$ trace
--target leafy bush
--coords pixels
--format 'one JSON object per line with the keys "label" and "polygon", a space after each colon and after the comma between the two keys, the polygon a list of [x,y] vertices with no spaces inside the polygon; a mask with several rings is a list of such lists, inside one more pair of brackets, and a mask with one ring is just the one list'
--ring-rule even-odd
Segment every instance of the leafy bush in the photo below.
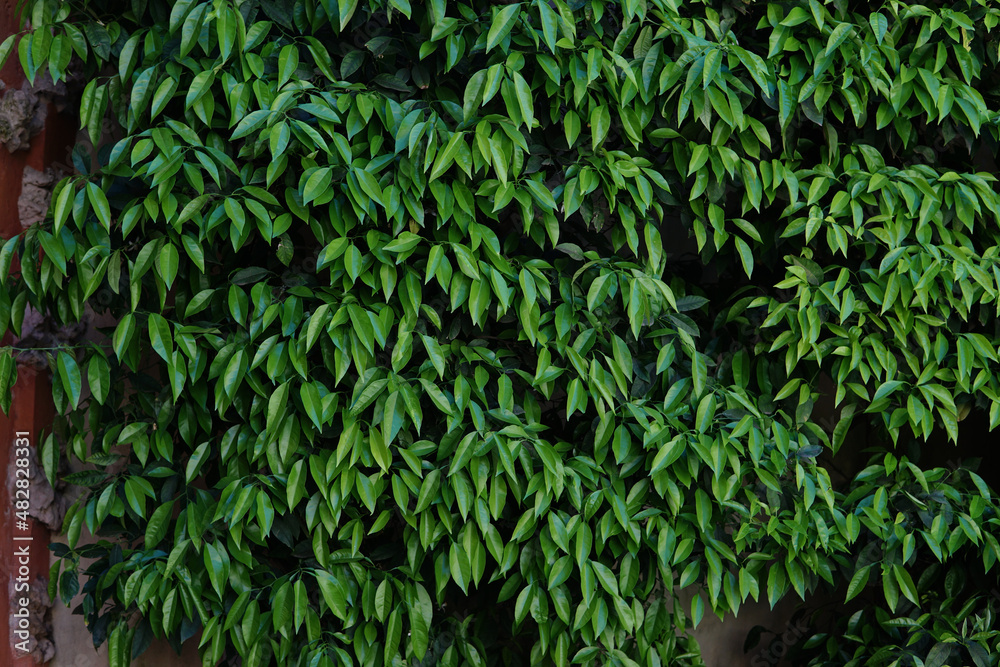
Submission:
{"label": "leafy bush", "polygon": [[[108,642],[113,665],[125,664],[157,635],[179,643],[199,634],[205,664],[283,665],[696,664],[698,648],[685,631],[707,614],[819,591],[875,606],[802,642],[815,664],[940,664],[954,656],[986,665],[998,651],[988,588],[996,583],[998,509],[987,482],[972,470],[935,464],[919,441],[940,432],[955,441],[967,414],[1000,423],[996,316],[1000,311],[996,182],[998,9],[989,3],[909,4],[536,0],[530,2],[301,0],[74,2],[31,0],[17,52],[27,75],[84,73],[80,117],[96,145],[107,113],[121,130],[99,149],[96,169],[67,178],[55,189],[49,218],[2,246],[0,320],[17,331],[28,305],[63,323],[80,320],[88,308],[118,319],[105,344],[61,351],[53,357],[58,420],[41,453],[51,479],[65,454],[94,465],[69,479],[91,488],[69,513],[51,584],[68,600],[85,577],[83,610],[97,643]],[[836,474],[860,441],[871,450],[869,464]],[[83,528],[101,538],[84,547]]]}

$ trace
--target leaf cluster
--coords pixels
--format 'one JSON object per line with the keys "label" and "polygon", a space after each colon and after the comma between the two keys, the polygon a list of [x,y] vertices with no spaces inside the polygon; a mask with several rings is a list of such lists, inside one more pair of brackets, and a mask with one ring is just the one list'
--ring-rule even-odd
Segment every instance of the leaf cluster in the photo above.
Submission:
{"label": "leaf cluster", "polygon": [[[996,182],[998,11],[991,3],[855,5],[851,3],[679,3],[668,0],[487,2],[305,0],[73,2],[34,0],[16,52],[28,76],[84,74],[79,120],[97,146],[108,114],[121,132],[99,148],[96,167],[59,183],[47,218],[0,248],[0,326],[18,331],[28,305],[62,322],[79,321],[89,309],[115,316],[105,344],[58,352],[53,358],[58,419],[42,450],[46,471],[54,479],[64,453],[93,467],[69,480],[90,488],[69,513],[51,584],[68,601],[83,583],[84,612],[97,644],[108,642],[113,665],[125,664],[159,635],[178,645],[199,632],[204,664],[237,658],[247,665],[698,664],[697,648],[685,632],[709,613],[735,612],[745,602],[832,590],[848,599],[872,595],[878,610],[849,620],[861,654],[815,635],[835,665],[858,659],[881,632],[908,651],[893,659],[948,660],[960,637],[974,661],[993,634],[965,635],[967,617],[989,626],[989,603],[971,588],[948,588],[947,603],[928,598],[936,580],[913,576],[929,563],[961,564],[995,578],[997,507],[987,482],[974,472],[921,465],[920,450],[900,451],[909,439],[943,432],[954,441],[971,410],[1000,423],[996,317],[1000,312]],[[869,466],[839,479],[836,456],[861,426],[877,433]],[[83,547],[83,529],[101,539]],[[691,587],[689,606],[674,592]]]}

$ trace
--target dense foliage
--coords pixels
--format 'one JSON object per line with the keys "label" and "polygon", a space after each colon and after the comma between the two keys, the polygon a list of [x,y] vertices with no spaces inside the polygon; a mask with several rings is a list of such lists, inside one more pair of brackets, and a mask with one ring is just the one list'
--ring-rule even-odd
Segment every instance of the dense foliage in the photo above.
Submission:
{"label": "dense foliage", "polygon": [[677,665],[698,663],[690,625],[753,600],[822,594],[848,608],[816,616],[797,653],[812,665],[996,663],[999,639],[993,625],[1000,517],[987,480],[921,444],[926,437],[961,440],[965,419],[1000,423],[1000,235],[995,170],[1000,7],[990,2],[939,3],[588,1],[228,0],[28,0],[29,31],[4,43],[30,76],[83,77],[80,119],[98,145],[106,115],[116,122],[93,164],[56,187],[49,217],[1,247],[0,325],[18,330],[28,305],[65,324],[92,310],[118,319],[106,342],[53,354],[58,420],[41,453],[51,479],[66,455],[93,465],[68,480],[90,488],[69,513],[51,584],[68,601],[82,585],[88,627],[120,666],[160,635],[178,644],[199,633],[205,664],[282,665]]}

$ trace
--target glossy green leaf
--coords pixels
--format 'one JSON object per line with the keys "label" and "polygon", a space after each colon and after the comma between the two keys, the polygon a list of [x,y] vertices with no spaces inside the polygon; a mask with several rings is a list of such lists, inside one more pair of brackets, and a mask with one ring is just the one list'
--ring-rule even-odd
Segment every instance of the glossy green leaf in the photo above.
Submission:
{"label": "glossy green leaf", "polygon": [[509,35],[520,13],[520,3],[513,3],[502,8],[493,16],[487,36],[486,47],[487,53],[491,50],[501,41]]}

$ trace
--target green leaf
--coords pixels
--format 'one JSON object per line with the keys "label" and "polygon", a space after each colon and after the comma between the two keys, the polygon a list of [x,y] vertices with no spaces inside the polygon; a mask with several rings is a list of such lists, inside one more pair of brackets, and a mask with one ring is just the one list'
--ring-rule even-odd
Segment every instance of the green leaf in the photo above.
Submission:
{"label": "green leaf", "polygon": [[699,488],[695,495],[696,515],[699,525],[702,529],[707,531],[708,527],[713,515],[712,505],[711,501],[706,493]]}
{"label": "green leaf", "polygon": [[263,110],[253,111],[239,121],[230,138],[234,140],[244,137],[257,129],[267,120],[271,117],[272,111],[263,108]]}
{"label": "green leaf", "polygon": [[328,167],[315,170],[306,181],[304,185],[302,195],[304,204],[308,204],[320,196],[326,193],[330,187],[332,182],[332,169]]}
{"label": "green leaf", "polygon": [[410,4],[409,0],[390,0],[390,5],[401,13],[408,18],[411,18],[412,8]]}
{"label": "green leaf", "polygon": [[286,415],[286,409],[290,386],[290,382],[284,382],[272,393],[268,400],[268,405],[266,419],[266,430],[271,433],[276,433],[279,423]]}
{"label": "green leaf", "polygon": [[126,313],[118,323],[114,332],[112,342],[113,348],[118,359],[121,361],[135,331],[135,321],[134,316],[130,313]]}
{"label": "green leaf", "polygon": [[875,36],[877,44],[881,45],[888,28],[888,21],[885,16],[878,12],[875,12],[870,15],[869,21],[872,31]]}
{"label": "green leaf", "polygon": [[[389,447],[390,441],[387,435],[384,437],[378,428],[374,427],[369,431],[369,446],[373,457],[383,473],[388,471],[392,461],[392,457]],[[401,422],[401,414],[395,404],[392,405],[393,414],[387,418],[387,421],[391,421]],[[390,403],[387,400],[387,408]]]}
{"label": "green leaf", "polygon": [[427,652],[429,644],[429,629],[426,621],[421,614],[415,614],[411,611],[410,616],[410,634],[409,639],[413,657],[421,661]]}
{"label": "green leaf", "polygon": [[825,53],[828,56],[834,52],[849,36],[854,28],[853,24],[847,23],[840,23],[831,33],[828,41]]}
{"label": "green leaf", "polygon": [[524,78],[520,73],[514,72],[512,76],[515,92],[520,110],[525,123],[529,129],[534,126],[534,102],[531,88]]}
{"label": "green leaf", "polygon": [[786,570],[783,564],[779,562],[771,565],[768,576],[767,587],[768,602],[773,607],[783,596],[787,590],[788,584],[785,572]]}
{"label": "green leaf", "polygon": [[206,202],[210,200],[210,195],[201,195],[194,198],[185,205],[178,217],[177,224],[182,224],[190,219],[203,208]]}
{"label": "green leaf", "polygon": [[172,287],[178,271],[179,263],[179,254],[176,247],[170,242],[164,244],[160,251],[158,259],[159,272],[168,290]]}
{"label": "green leaf", "polygon": [[205,263],[204,252],[200,243],[193,236],[185,234],[182,238],[183,245],[188,256],[199,270],[205,272]]}
{"label": "green leaf", "polygon": [[313,423],[317,429],[322,429],[323,419],[323,414],[322,403],[318,389],[316,385],[312,383],[303,383],[300,387],[300,396],[307,415]]}
{"label": "green leaf", "polygon": [[520,13],[520,3],[513,3],[505,6],[496,13],[492,20],[490,28],[487,35],[486,50],[487,54],[491,50],[510,33]]}
{"label": "green leaf", "polygon": [[75,409],[79,402],[82,392],[82,375],[75,358],[67,352],[59,352],[57,359],[57,370],[63,389],[70,401],[72,407]]}
{"label": "green leaf", "polygon": [[695,352],[691,361],[694,396],[701,396],[707,383],[707,370],[705,358],[701,353]]}
{"label": "green leaf", "polygon": [[599,276],[592,282],[587,294],[587,309],[593,312],[606,301],[612,284],[613,274],[606,273]]}
{"label": "green leaf", "polygon": [[204,561],[212,587],[220,597],[223,595],[229,575],[230,569],[230,560],[225,548],[212,543],[206,543],[204,551]]}
{"label": "green leaf", "polygon": [[479,108],[482,102],[486,76],[486,70],[479,70],[470,77],[465,89],[463,99],[463,120],[467,122],[472,119],[475,113]]}
{"label": "green leaf", "polygon": [[38,238],[44,251],[45,258],[48,258],[62,275],[66,275],[66,270],[67,266],[66,259],[66,252],[62,240],[62,234],[58,239],[48,232],[42,231],[38,233]]}
{"label": "green leaf", "polygon": [[377,379],[366,384],[351,405],[349,411],[350,416],[357,416],[377,398],[385,388],[388,383],[387,379]]}
{"label": "green leaf", "polygon": [[797,97],[791,85],[783,79],[778,79],[778,97],[779,119],[781,130],[784,131],[789,127],[795,112]]}
{"label": "green leaf", "polygon": [[421,237],[410,232],[402,232],[399,237],[384,246],[384,250],[388,252],[403,253],[410,251],[422,241]]}
{"label": "green leaf", "polygon": [[3,67],[14,48],[18,34],[15,33],[10,35],[0,43],[0,67]]}
{"label": "green leaf", "polygon": [[573,571],[573,561],[571,557],[567,556],[563,556],[556,561],[551,568],[548,577],[548,590],[551,591],[562,584],[569,579]]}
{"label": "green leaf", "polygon": [[[19,246],[22,239],[19,235],[15,235],[5,241],[0,249],[0,285],[3,285],[10,274],[10,269],[15,253]],[[70,189],[68,186],[66,189]]]}
{"label": "green leaf", "polygon": [[451,464],[448,474],[450,476],[454,474],[468,463],[474,452],[474,447],[477,441],[475,433],[469,433],[462,439],[451,460]]}
{"label": "green leaf", "polygon": [[149,338],[154,351],[165,361],[169,363],[173,348],[169,325],[165,319],[160,315],[156,313],[150,313],[148,321]]}
{"label": "green leaf", "polygon": [[557,13],[550,7],[548,3],[542,2],[537,5],[539,9],[544,43],[554,55],[556,52],[556,42],[559,26],[559,19]]}
{"label": "green leaf", "polygon": [[196,478],[205,462],[206,457],[210,454],[209,443],[206,442],[199,445],[191,455],[187,463],[185,471],[185,481],[189,484]]}
{"label": "green leaf", "polygon": [[938,641],[931,649],[928,653],[924,661],[925,667],[943,667],[950,657],[956,645],[951,643],[942,642]]}
{"label": "green leaf", "polygon": [[178,81],[172,77],[167,77],[161,82],[153,96],[151,107],[151,118],[154,118],[164,111],[167,105],[172,99],[178,88]]}
{"label": "green leaf", "polygon": [[581,123],[579,115],[574,110],[569,110],[563,118],[563,123],[567,146],[571,148],[575,145],[581,130]]}
{"label": "green leaf", "polygon": [[969,641],[966,645],[968,651],[974,662],[977,667],[989,667],[992,663],[990,655],[980,644],[975,641]]}
{"label": "green leaf", "polygon": [[660,448],[654,457],[650,467],[650,474],[655,473],[672,464],[680,457],[685,448],[686,444],[683,438],[676,437]]}
{"label": "green leaf", "polygon": [[521,182],[531,193],[535,201],[544,209],[550,211],[555,211],[557,206],[553,194],[543,183],[531,179],[527,179]]}
{"label": "green leaf", "polygon": [[743,266],[744,271],[748,278],[752,277],[754,266],[754,262],[753,253],[748,244],[741,237],[734,237],[734,241]]}
{"label": "green leaf", "polygon": [[700,170],[707,162],[710,156],[709,146],[698,144],[693,148],[687,174],[689,176]]}
{"label": "green leaf", "polygon": [[86,185],[87,197],[102,226],[107,230],[110,230],[111,218],[109,203],[106,196],[95,183],[89,182]]}
{"label": "green leaf", "polygon": [[338,4],[340,19],[340,31],[343,32],[350,21],[358,5],[358,0],[338,0]]}
{"label": "green leaf", "polygon": [[185,109],[189,109],[199,100],[210,91],[212,85],[215,79],[215,72],[212,70],[208,70],[197,73],[187,90],[185,101]]}
{"label": "green leaf", "polygon": [[418,513],[422,512],[430,506],[437,499],[440,483],[441,472],[438,468],[429,472],[422,482],[419,493],[416,506],[414,511]]}
{"label": "green leaf", "polygon": [[278,87],[280,88],[291,79],[298,67],[299,61],[299,53],[297,48],[294,44],[290,44],[283,47],[280,52],[279,59],[279,66]]}
{"label": "green leaf", "polygon": [[[427,181],[432,181],[442,176],[447,169],[453,163],[455,158],[462,148],[466,147],[463,138],[463,133],[459,132],[453,134],[444,149],[438,152],[437,156]],[[381,201],[381,192],[378,188],[377,182],[372,179],[372,187],[380,193],[378,198],[372,197],[377,201]]]}
{"label": "green leaf", "polygon": [[601,147],[610,129],[611,119],[610,113],[606,105],[599,105],[594,107],[591,113],[590,118],[592,144],[592,148],[595,152]]}
{"label": "green leaf", "polygon": [[334,577],[328,572],[321,570],[316,570],[315,576],[322,595],[327,605],[334,613],[338,618],[346,618],[347,614],[347,597],[342,587],[343,584]]}
{"label": "green leaf", "polygon": [[385,205],[383,199],[383,194],[378,182],[371,173],[363,169],[354,169],[353,172],[357,177],[362,190],[374,201],[381,206]]}
{"label": "green leaf", "polygon": [[885,565],[882,575],[883,590],[887,606],[891,612],[895,612],[898,603],[899,593],[899,587],[896,579],[893,574],[893,567]]}
{"label": "green leaf", "polygon": [[695,424],[698,432],[703,433],[707,432],[715,416],[716,408],[716,399],[714,393],[707,393],[701,400],[698,405]]}
{"label": "green leaf", "polygon": [[166,535],[173,509],[174,502],[170,501],[161,505],[153,512],[146,526],[145,535],[145,545],[151,548],[157,546]]}
{"label": "green leaf", "polygon": [[288,475],[286,489],[287,502],[290,509],[295,507],[305,494],[305,483],[306,479],[304,474],[305,460],[298,460],[292,467]]}
{"label": "green leaf", "polygon": [[48,433],[40,448],[39,456],[47,481],[53,486],[57,483],[59,470],[60,450],[59,445],[56,440],[54,433]]}
{"label": "green leaf", "polygon": [[587,407],[588,394],[579,378],[575,378],[570,382],[567,394],[567,419],[571,417],[574,412],[577,411],[584,413]]}
{"label": "green leaf", "polygon": [[893,573],[900,589],[906,598],[919,607],[920,604],[919,595],[912,579],[907,571],[898,563],[893,566]]}
{"label": "green leaf", "polygon": [[102,404],[106,401],[110,387],[110,370],[107,362],[101,354],[94,354],[90,359],[88,363],[88,382],[91,393],[98,402]]}
{"label": "green leaf", "polygon": [[[383,426],[385,435],[384,442],[384,447],[388,447],[393,441],[399,432],[403,424],[404,408],[401,396],[398,391],[392,391],[388,397],[385,403],[383,415]],[[388,460],[387,452],[383,451],[381,458],[383,462]],[[382,468],[387,469],[387,465]]]}

